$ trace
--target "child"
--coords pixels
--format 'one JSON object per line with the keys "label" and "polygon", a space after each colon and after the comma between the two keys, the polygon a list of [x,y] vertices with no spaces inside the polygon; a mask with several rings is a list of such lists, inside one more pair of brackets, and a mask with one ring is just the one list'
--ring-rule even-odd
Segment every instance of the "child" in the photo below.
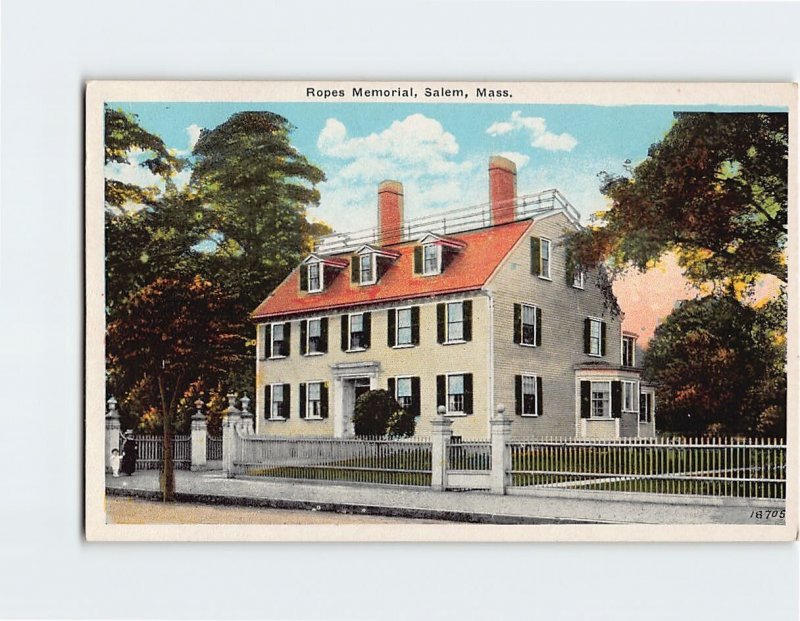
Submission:
{"label": "child", "polygon": [[113,477],[119,477],[119,473],[121,460],[121,457],[118,449],[114,448],[111,452],[111,458],[110,460],[112,472]]}

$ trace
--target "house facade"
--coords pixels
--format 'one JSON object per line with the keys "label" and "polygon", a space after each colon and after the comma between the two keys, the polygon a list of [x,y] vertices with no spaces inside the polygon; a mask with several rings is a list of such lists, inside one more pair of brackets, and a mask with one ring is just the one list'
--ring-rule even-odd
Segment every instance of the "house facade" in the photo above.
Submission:
{"label": "house facade", "polygon": [[417,416],[416,434],[427,435],[438,406],[446,406],[446,416],[453,418],[453,433],[466,438],[488,438],[490,416],[500,402],[512,419],[512,436],[647,437],[655,435],[654,389],[641,382],[635,335],[622,332],[620,318],[609,313],[593,274],[569,273],[562,237],[580,226],[577,211],[556,191],[517,197],[515,164],[503,157],[492,157],[489,166],[489,205],[405,222],[402,185],[392,180],[379,185],[377,229],[360,234],[328,236],[252,313],[257,326],[256,432],[269,435],[353,436],[352,413],[357,397],[370,389],[386,389]]}

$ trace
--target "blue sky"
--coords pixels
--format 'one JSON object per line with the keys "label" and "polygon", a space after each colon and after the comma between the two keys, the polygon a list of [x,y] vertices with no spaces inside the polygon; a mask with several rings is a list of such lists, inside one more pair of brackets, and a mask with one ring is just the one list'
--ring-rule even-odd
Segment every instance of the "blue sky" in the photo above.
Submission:
{"label": "blue sky", "polygon": [[[673,123],[675,110],[750,111],[768,108],[704,106],[600,106],[578,105],[333,103],[184,103],[180,102],[116,103],[109,104],[138,115],[142,127],[160,136],[170,148],[187,153],[202,128],[214,128],[236,112],[246,110],[268,110],[285,116],[296,128],[291,137],[295,147],[326,172],[327,181],[320,185],[321,205],[309,211],[312,219],[325,221],[339,231],[351,231],[375,225],[377,185],[387,177],[404,183],[406,219],[440,210],[479,204],[488,201],[488,158],[499,153],[517,162],[519,195],[557,187],[581,212],[583,221],[606,204],[599,190],[598,172],[621,172],[626,159],[636,164],[646,157],[649,146],[663,137]],[[152,182],[146,169],[122,166],[106,169],[109,175],[147,185]]]}

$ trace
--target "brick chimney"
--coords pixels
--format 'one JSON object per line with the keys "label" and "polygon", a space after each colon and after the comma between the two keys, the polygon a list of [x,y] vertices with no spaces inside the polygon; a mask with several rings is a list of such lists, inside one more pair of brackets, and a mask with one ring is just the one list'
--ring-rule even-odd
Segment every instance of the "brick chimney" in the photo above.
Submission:
{"label": "brick chimney", "polygon": [[514,221],[516,201],[516,164],[503,156],[491,156],[489,162],[490,199],[492,214],[492,223],[496,225]]}
{"label": "brick chimney", "polygon": [[402,238],[404,199],[402,183],[392,180],[384,180],[378,187],[378,224],[379,230],[378,241],[379,245],[388,245],[400,242]]}

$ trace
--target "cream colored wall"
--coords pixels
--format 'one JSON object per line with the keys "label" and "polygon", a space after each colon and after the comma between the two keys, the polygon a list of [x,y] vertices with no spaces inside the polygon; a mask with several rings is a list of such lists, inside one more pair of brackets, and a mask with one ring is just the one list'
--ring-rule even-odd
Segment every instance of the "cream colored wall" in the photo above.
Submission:
{"label": "cream colored wall", "polygon": [[596,439],[617,439],[619,431],[618,419],[581,419],[582,437]]}
{"label": "cream colored wall", "polygon": [[[341,334],[340,314],[329,315],[329,353],[304,357],[299,354],[300,320],[292,320],[290,356],[285,359],[257,361],[256,370],[257,397],[256,402],[257,433],[275,435],[334,435],[334,405],[332,364],[375,361],[379,363],[378,388],[388,388],[388,378],[407,375],[420,377],[421,414],[415,435],[429,435],[430,421],[436,414],[436,375],[461,372],[473,374],[474,412],[471,416],[453,417],[453,433],[465,437],[488,437],[488,324],[488,299],[481,295],[467,295],[398,304],[391,307],[420,306],[420,345],[413,347],[391,348],[387,344],[387,306],[364,309],[371,311],[371,347],[368,351],[347,353],[340,350]],[[472,299],[472,342],[446,345],[437,343],[436,302]],[[299,417],[299,383],[317,380],[329,381],[329,418],[321,421],[306,420]],[[292,386],[290,418],[286,421],[269,421],[264,418],[264,387],[266,383],[288,383]],[[262,331],[258,328],[258,339],[262,339]],[[303,317],[308,318],[323,316],[318,314]]]}
{"label": "cream colored wall", "polygon": [[[496,403],[504,403],[511,418],[513,436],[576,436],[576,401],[574,364],[597,361],[619,366],[621,353],[621,322],[605,309],[602,293],[597,287],[594,274],[587,274],[584,290],[576,289],[566,283],[566,265],[564,248],[559,244],[564,232],[573,228],[562,213],[535,222],[487,286],[494,296],[494,391]],[[543,416],[536,418],[515,416],[514,375],[530,372],[543,378]],[[513,303],[528,303],[542,308],[542,346],[534,348],[513,343]],[[607,324],[606,356],[593,358],[583,353],[583,339],[584,319],[589,316],[602,318]],[[551,240],[551,281],[545,280],[530,273],[530,237],[543,237]]]}

